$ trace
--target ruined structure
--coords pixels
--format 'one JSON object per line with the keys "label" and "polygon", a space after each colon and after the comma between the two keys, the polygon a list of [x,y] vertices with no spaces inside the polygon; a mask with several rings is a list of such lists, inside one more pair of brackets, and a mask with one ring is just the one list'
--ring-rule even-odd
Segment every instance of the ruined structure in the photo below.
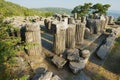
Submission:
{"label": "ruined structure", "polygon": [[[103,34],[105,33],[105,29],[108,28],[108,24],[114,24],[113,19],[112,17],[102,16],[96,16],[96,19],[92,19],[92,17],[77,17],[77,13],[76,15],[75,13],[74,18],[60,15],[56,15],[51,21],[51,18],[37,19],[39,18],[27,18],[24,22],[24,24],[22,24],[20,29],[23,28],[21,36],[22,37],[22,41],[25,41],[26,43],[31,45],[30,47],[28,46],[25,47],[27,55],[29,55],[30,63],[32,64],[30,64],[32,68],[36,68],[35,65],[37,63],[40,61],[40,63],[46,57],[49,62],[47,63],[51,62],[58,68],[64,68],[64,66],[69,65],[66,67],[69,67],[72,73],[77,73],[83,69],[85,68],[85,66],[87,63],[90,56],[95,50],[90,49],[91,46],[90,45],[97,39],[98,39],[103,32]],[[111,30],[112,33],[107,33],[108,37],[105,40],[107,41],[103,44],[97,44],[97,48],[95,44],[96,49],[98,48],[97,52],[96,50],[96,55],[102,60],[104,60],[115,39],[116,38],[119,31]],[[46,79],[49,77],[49,79],[55,79],[62,80],[57,76],[53,75],[53,73],[44,71],[47,73],[44,73],[42,77],[39,78],[42,80]],[[44,43],[48,48],[50,44],[51,45],[52,45],[51,49],[49,51],[45,46],[46,54],[45,51],[42,51],[43,45]],[[29,19],[33,21],[30,24]],[[47,51],[48,53],[49,56],[46,55]],[[10,30],[13,32],[15,31]],[[100,43],[102,43],[101,40]],[[16,25],[19,26],[21,25]],[[44,40],[42,39],[45,38]],[[29,25],[28,23],[29,21]]]}

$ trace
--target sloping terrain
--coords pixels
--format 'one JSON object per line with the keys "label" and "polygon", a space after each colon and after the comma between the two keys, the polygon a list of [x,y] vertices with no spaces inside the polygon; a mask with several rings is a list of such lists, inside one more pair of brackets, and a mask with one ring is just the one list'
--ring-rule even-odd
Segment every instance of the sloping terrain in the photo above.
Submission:
{"label": "sloping terrain", "polygon": [[38,11],[33,9],[29,9],[19,5],[15,4],[11,2],[8,2],[4,0],[0,0],[0,17],[4,17],[13,16],[32,16],[36,15],[41,16],[52,15],[52,13],[48,12]]}
{"label": "sloping terrain", "polygon": [[71,13],[72,9],[63,8],[53,7],[49,7],[45,8],[36,8],[36,10],[45,11],[56,13],[63,14],[65,13],[71,15]]}

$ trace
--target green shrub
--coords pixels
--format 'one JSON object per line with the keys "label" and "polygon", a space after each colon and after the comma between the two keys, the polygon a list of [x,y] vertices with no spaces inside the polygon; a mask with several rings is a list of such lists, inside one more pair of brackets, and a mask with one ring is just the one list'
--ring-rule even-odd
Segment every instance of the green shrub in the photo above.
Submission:
{"label": "green shrub", "polygon": [[120,21],[120,15],[117,19],[117,21]]}

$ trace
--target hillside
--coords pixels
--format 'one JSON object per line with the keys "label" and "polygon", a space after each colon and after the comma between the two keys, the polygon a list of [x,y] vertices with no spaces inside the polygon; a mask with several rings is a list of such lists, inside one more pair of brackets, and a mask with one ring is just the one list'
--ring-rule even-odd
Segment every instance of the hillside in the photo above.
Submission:
{"label": "hillside", "polygon": [[15,4],[11,2],[8,2],[4,0],[0,0],[0,16],[2,17],[15,16],[31,16],[35,15],[42,16],[48,16],[52,14],[53,13],[47,12],[39,11],[31,9],[26,8],[22,6]]}
{"label": "hillside", "polygon": [[64,8],[54,7],[48,7],[46,8],[36,8],[36,10],[45,11],[56,13],[62,14],[65,13],[71,15],[71,9]]}

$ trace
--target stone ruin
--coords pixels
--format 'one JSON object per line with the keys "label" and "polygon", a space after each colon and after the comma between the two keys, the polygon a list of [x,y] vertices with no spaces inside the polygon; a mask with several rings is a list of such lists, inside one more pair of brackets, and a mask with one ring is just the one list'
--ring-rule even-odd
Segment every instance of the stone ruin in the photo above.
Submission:
{"label": "stone ruin", "polygon": [[[78,19],[77,15],[75,13],[74,17],[72,17],[61,15],[54,15],[54,19],[38,17],[30,17],[19,19],[18,20],[22,22],[20,22],[19,23],[16,18],[10,19],[5,20],[4,23],[9,23],[19,28],[21,32],[19,32],[20,34],[21,40],[25,41],[27,43],[33,44],[35,45],[25,50],[29,56],[32,68],[36,68],[34,65],[40,61],[41,63],[45,57],[49,57],[50,56],[46,56],[42,51],[41,32],[41,27],[40,29],[41,24],[45,29],[50,32],[51,35],[53,35],[53,45],[52,50],[51,50],[53,54],[51,60],[58,68],[65,68],[63,67],[67,64],[69,64],[69,67],[73,73],[77,73],[83,69],[88,61],[89,58],[91,53],[88,49],[86,49],[87,47],[82,48],[80,47],[76,47],[76,45],[81,46],[83,46],[86,40],[91,38],[92,35],[96,35],[104,33],[106,28],[108,27],[108,24],[114,24],[113,17],[101,16],[99,18],[97,17],[96,19],[92,19],[88,17],[82,17]],[[114,41],[116,37],[115,37],[118,33],[118,31],[113,30],[110,36],[106,39],[106,43],[100,47],[96,54],[100,59],[104,59],[107,54],[107,53]],[[49,80],[62,80],[57,76],[56,75],[53,77],[53,72],[45,72],[43,76],[39,78],[41,79],[39,80],[45,80],[47,75],[50,79]],[[56,79],[52,79],[50,78],[58,78]],[[35,57],[37,60],[34,59]],[[11,32],[13,32],[12,29]],[[16,23],[18,22],[18,24]],[[87,46],[89,46],[88,44]],[[34,58],[33,57],[34,55]]]}

